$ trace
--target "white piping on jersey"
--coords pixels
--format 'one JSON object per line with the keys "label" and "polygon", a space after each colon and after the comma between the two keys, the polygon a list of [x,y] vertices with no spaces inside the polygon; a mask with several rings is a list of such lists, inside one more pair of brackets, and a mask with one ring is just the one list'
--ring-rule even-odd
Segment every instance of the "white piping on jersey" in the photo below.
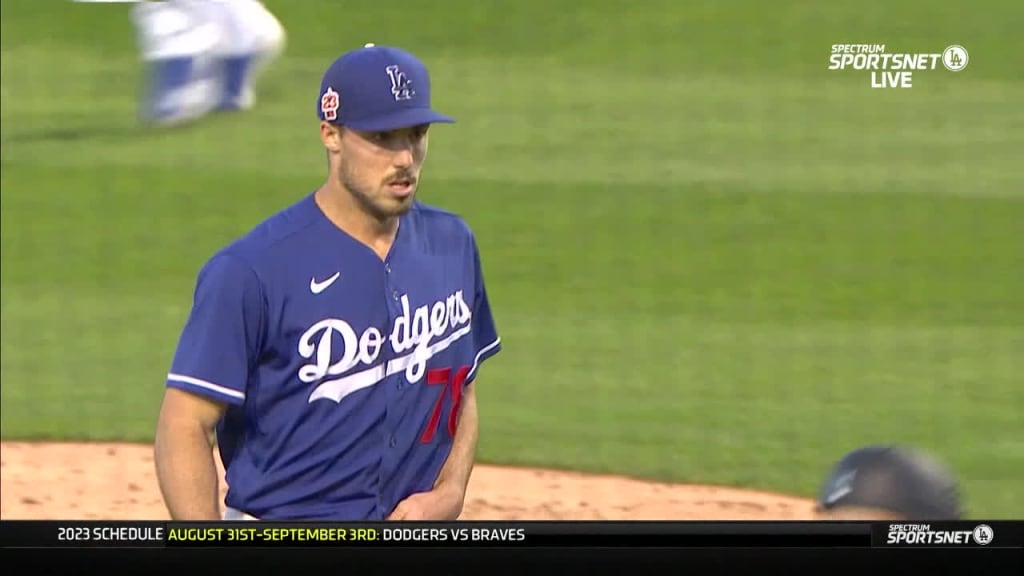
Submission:
{"label": "white piping on jersey", "polygon": [[474,359],[474,362],[467,376],[467,381],[471,380],[474,376],[479,364],[481,357],[486,353],[500,344],[500,336],[491,343],[479,350]]}
{"label": "white piping on jersey", "polygon": [[309,398],[308,403],[321,399],[328,399],[338,403],[346,396],[364,388],[377,384],[385,378],[407,369],[412,364],[422,364],[438,353],[448,348],[451,344],[469,333],[472,329],[472,325],[466,325],[452,333],[447,337],[428,346],[422,345],[417,346],[412,352],[376,366],[338,379],[323,382],[314,389]]}
{"label": "white piping on jersey", "polygon": [[202,388],[216,392],[223,395],[242,400],[245,398],[245,393],[212,383],[208,381],[175,373],[169,373],[166,380],[189,384]]}

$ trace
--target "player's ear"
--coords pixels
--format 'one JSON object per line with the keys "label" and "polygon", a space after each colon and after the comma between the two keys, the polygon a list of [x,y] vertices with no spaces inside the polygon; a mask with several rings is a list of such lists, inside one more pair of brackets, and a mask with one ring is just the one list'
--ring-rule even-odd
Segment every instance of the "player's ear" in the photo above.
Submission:
{"label": "player's ear", "polygon": [[340,152],[341,148],[341,138],[343,128],[322,120],[320,123],[320,138],[325,148],[330,152],[335,153]]}

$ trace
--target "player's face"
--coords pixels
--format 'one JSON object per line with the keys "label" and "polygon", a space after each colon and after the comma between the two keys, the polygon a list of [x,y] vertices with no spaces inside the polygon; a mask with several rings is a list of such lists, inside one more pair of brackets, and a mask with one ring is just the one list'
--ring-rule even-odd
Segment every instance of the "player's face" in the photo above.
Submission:
{"label": "player's face", "polygon": [[414,200],[421,168],[427,152],[429,124],[386,132],[364,132],[352,130],[344,130],[341,140],[341,152],[339,165],[340,181],[367,213],[380,220],[402,215],[411,208]]}

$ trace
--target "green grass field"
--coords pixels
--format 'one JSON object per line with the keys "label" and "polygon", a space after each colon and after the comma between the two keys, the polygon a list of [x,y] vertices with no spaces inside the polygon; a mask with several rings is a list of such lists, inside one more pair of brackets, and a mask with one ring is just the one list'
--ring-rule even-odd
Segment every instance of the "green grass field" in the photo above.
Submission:
{"label": "green grass field", "polygon": [[[188,310],[196,271],[214,250],[319,185],[324,175],[314,107],[321,70],[339,53],[367,42],[401,45],[418,53],[432,68],[435,104],[460,122],[435,128],[420,198],[462,214],[477,231],[503,350],[480,373],[481,461],[627,473],[666,480],[728,484],[812,495],[831,462],[852,447],[873,442],[908,442],[939,454],[959,472],[972,517],[1024,517],[1024,161],[1024,71],[1017,56],[1024,6],[1009,0],[946,5],[924,0],[829,3],[812,0],[704,2],[587,0],[561,15],[543,0],[383,3],[319,0],[267,1],[290,33],[287,53],[264,76],[255,110],[164,132],[144,132],[135,122],[139,69],[126,5],[82,5],[63,0],[3,0],[0,114],[2,153],[2,438],[150,440],[173,347]],[[885,43],[891,51],[932,52],[960,43],[971,52],[967,70],[916,71],[911,90],[872,90],[868,72],[825,70],[832,43]]]}

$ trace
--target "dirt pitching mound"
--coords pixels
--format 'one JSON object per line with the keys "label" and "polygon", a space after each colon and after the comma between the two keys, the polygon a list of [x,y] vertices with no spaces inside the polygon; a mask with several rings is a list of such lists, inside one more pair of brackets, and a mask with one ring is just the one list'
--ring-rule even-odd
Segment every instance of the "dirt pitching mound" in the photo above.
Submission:
{"label": "dirt pitching mound", "polygon": [[[462,520],[794,520],[810,518],[811,501],[777,494],[710,486],[676,485],[645,482],[621,477],[588,475],[579,473],[478,465],[473,472]],[[98,519],[143,520],[168,518],[154,476],[151,445],[96,443],[37,443],[3,442],[0,446],[0,519]]]}

